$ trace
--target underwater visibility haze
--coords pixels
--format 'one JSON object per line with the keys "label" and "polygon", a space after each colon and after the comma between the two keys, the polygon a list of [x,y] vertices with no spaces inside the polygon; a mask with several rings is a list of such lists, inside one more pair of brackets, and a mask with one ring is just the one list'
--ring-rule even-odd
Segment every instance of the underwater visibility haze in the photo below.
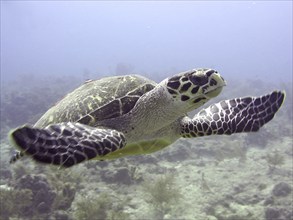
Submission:
{"label": "underwater visibility haze", "polygon": [[80,220],[105,219],[178,219],[215,220],[228,219],[263,220],[293,219],[292,201],[293,171],[292,127],[293,122],[292,71],[292,1],[120,1],[1,1],[1,75],[0,138],[0,219]]}

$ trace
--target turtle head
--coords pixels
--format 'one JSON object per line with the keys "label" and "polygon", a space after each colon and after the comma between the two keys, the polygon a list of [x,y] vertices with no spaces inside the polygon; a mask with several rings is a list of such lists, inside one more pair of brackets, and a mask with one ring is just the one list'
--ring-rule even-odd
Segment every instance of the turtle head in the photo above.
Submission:
{"label": "turtle head", "polygon": [[226,84],[225,80],[223,79],[217,71],[210,69],[192,69],[194,70],[187,71],[176,75],[172,77],[167,79],[166,86],[169,93],[179,104],[185,106],[188,110],[192,110],[203,105],[205,103],[210,99],[219,95],[223,88]]}

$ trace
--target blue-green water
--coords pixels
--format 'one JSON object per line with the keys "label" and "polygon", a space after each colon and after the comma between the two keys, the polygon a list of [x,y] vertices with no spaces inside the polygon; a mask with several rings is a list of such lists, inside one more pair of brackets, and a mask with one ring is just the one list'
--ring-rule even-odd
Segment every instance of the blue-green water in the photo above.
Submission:
{"label": "blue-green water", "polygon": [[[37,2],[1,1],[1,108],[0,177],[0,219],[62,219],[181,219],[212,220],[293,219],[292,206],[293,169],[292,132],[292,2],[176,2]],[[159,82],[175,73],[196,67],[209,67],[218,69],[228,83],[221,95],[208,103],[237,97],[262,95],[276,89],[286,91],[286,100],[274,119],[256,133],[204,137],[193,139],[181,139],[166,149],[150,155],[130,157],[109,161],[90,161],[66,169],[40,164],[26,157],[13,164],[8,163],[14,150],[7,138],[9,130],[26,123],[33,124],[49,108],[68,93],[89,78],[96,79],[104,76],[137,73]]]}

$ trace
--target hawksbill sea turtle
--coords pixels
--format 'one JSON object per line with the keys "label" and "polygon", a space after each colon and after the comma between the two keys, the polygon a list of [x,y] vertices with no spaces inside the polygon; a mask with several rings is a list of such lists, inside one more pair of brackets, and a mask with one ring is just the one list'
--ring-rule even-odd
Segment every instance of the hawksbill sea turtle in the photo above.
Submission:
{"label": "hawksbill sea turtle", "polygon": [[272,119],[284,101],[285,95],[284,91],[275,91],[259,97],[244,97],[221,101],[201,110],[192,118],[188,117],[187,113],[198,108],[211,99],[219,95],[226,83],[216,70],[203,69],[194,69],[177,74],[158,83],[138,75],[131,75],[107,77],[97,80],[88,81],[67,95],[60,101],[46,112],[34,125],[24,125],[13,130],[9,135],[11,142],[20,150],[15,153],[10,161],[14,162],[24,155],[31,156],[34,160],[45,163],[57,165],[61,167],[69,167],[90,159],[105,160],[134,155],[148,154],[162,149],[181,138],[194,138],[200,136],[230,134],[245,132],[255,132]]}

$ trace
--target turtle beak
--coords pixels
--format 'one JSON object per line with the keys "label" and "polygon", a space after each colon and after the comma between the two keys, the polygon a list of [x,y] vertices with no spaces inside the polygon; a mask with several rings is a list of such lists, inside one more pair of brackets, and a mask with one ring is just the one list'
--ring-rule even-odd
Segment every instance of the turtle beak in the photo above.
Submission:
{"label": "turtle beak", "polygon": [[205,95],[206,96],[210,99],[215,97],[219,95],[221,92],[223,88],[223,86],[219,87],[218,87],[212,90],[206,92]]}
{"label": "turtle beak", "polygon": [[209,86],[204,93],[209,99],[218,96],[220,94],[223,88],[223,87],[227,85],[226,82],[223,77],[219,76],[221,75],[217,73],[214,73],[209,81]]}

